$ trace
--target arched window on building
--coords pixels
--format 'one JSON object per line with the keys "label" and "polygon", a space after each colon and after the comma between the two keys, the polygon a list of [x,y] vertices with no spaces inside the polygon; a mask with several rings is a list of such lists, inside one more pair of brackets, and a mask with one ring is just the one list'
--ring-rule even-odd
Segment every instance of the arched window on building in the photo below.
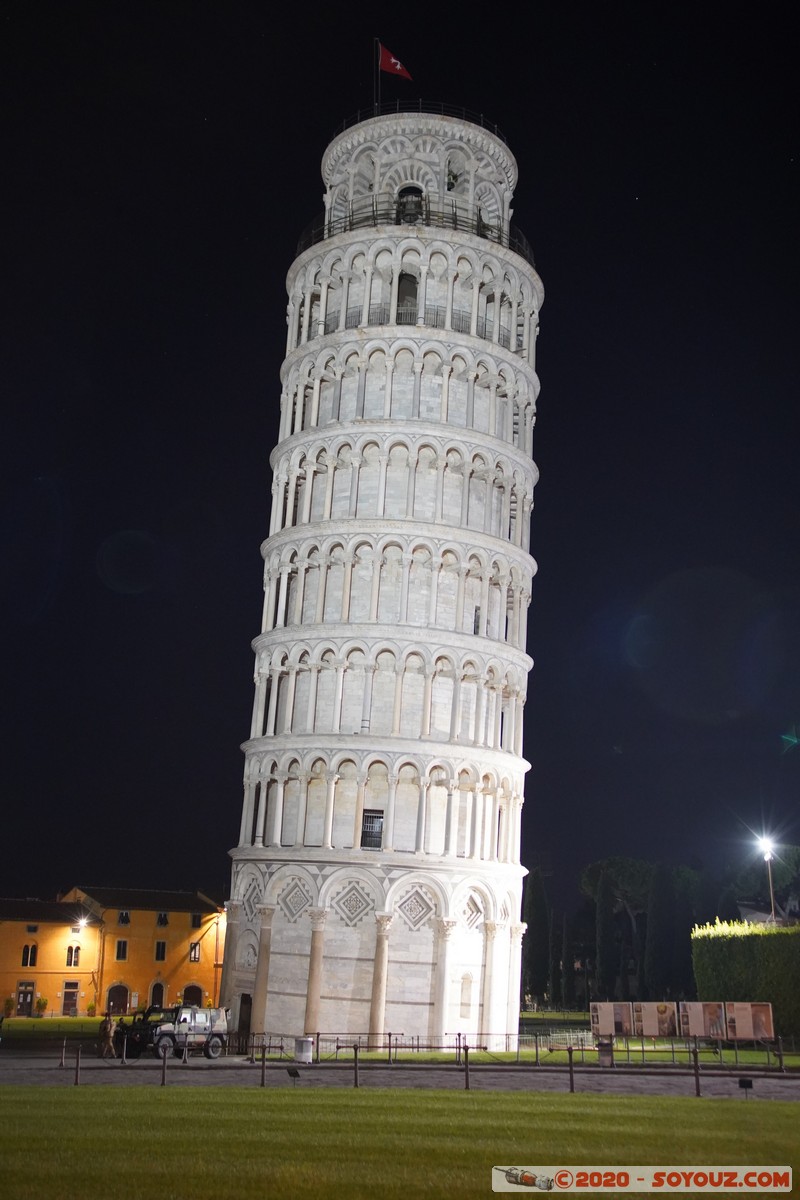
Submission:
{"label": "arched window on building", "polygon": [[37,944],[25,944],[23,948],[21,965],[24,967],[31,967],[36,966],[38,949]]}
{"label": "arched window on building", "polygon": [[417,320],[418,292],[418,281],[415,276],[407,272],[402,272],[399,277],[396,323],[403,325],[415,325]]}
{"label": "arched window on building", "polygon": [[66,959],[66,967],[78,967],[80,959],[80,946],[70,946],[67,948]]}

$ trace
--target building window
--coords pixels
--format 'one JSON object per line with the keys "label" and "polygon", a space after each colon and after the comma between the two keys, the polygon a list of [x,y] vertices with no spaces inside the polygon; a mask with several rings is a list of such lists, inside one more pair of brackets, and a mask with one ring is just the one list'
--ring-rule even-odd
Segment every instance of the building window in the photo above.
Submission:
{"label": "building window", "polygon": [[169,922],[169,917],[167,912],[159,912],[157,915],[157,926],[162,927],[168,926]]}
{"label": "building window", "polygon": [[362,817],[361,848],[368,849],[381,849],[384,814],[382,810],[365,810]]}
{"label": "building window", "polygon": [[155,946],[155,960],[159,962],[164,962],[166,958],[166,941],[156,941]]}
{"label": "building window", "polygon": [[118,914],[118,925],[130,925],[130,915],[128,910],[120,910]]}
{"label": "building window", "polygon": [[397,323],[407,325],[416,324],[417,316],[417,308],[418,282],[415,276],[404,272],[399,275],[397,310]]}
{"label": "building window", "polygon": [[38,933],[38,924],[28,924],[26,927],[26,931],[29,933]]}
{"label": "building window", "polygon": [[190,942],[189,961],[196,963],[200,961],[200,942]]}
{"label": "building window", "polygon": [[127,961],[127,940],[117,940],[116,945],[116,961]]}
{"label": "building window", "polygon": [[32,967],[36,965],[38,949],[36,944],[25,944],[23,948],[21,965],[24,967]]}
{"label": "building window", "polygon": [[71,946],[67,948],[66,961],[66,967],[78,967],[80,958],[80,946]]}
{"label": "building window", "polygon": [[196,929],[201,928],[202,920],[202,914],[198,913],[192,913],[191,916],[191,928]]}
{"label": "building window", "polygon": [[79,989],[79,983],[74,981],[68,981],[64,983],[62,1010],[62,1015],[73,1017],[77,1016],[78,1009]]}

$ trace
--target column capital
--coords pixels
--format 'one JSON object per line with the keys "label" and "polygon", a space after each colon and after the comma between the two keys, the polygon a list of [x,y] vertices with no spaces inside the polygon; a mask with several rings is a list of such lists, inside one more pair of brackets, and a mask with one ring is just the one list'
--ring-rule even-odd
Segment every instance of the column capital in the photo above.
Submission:
{"label": "column capital", "polygon": [[276,905],[260,904],[255,907],[261,919],[261,929],[264,931],[271,929],[272,920],[276,911]]}
{"label": "column capital", "polygon": [[236,900],[229,900],[224,902],[224,907],[227,921],[230,925],[239,921],[242,911],[242,905],[240,901]]}
{"label": "column capital", "polygon": [[512,945],[518,945],[521,941],[523,935],[527,929],[527,924],[524,922],[513,922],[510,926],[510,936]]}
{"label": "column capital", "polygon": [[394,918],[394,914],[387,912],[377,912],[375,916],[377,927],[377,933],[379,937],[382,936],[388,937],[389,931]]}
{"label": "column capital", "polygon": [[312,929],[313,932],[323,931],[329,910],[325,908],[310,908],[308,911]]}
{"label": "column capital", "polygon": [[438,918],[437,922],[440,939],[443,942],[449,942],[452,934],[458,923],[457,920],[449,918]]}
{"label": "column capital", "polygon": [[494,941],[498,931],[501,927],[501,923],[494,921],[484,921],[483,924],[484,935],[487,942],[492,942]]}

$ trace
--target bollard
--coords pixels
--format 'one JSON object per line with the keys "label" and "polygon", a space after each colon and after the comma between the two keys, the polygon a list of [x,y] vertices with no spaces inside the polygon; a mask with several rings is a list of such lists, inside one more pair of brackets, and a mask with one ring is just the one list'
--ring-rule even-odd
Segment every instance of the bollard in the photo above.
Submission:
{"label": "bollard", "polygon": [[463,1047],[464,1055],[465,1081],[465,1090],[470,1090],[469,1052],[469,1048],[465,1039]]}
{"label": "bollard", "polygon": [[568,1045],[567,1049],[569,1069],[570,1093],[574,1093],[575,1089],[574,1084],[573,1048],[574,1047]]}
{"label": "bollard", "polygon": [[188,1032],[185,1037],[183,1048],[182,1061],[183,1066],[188,1064]]}
{"label": "bollard", "polygon": [[354,1088],[359,1088],[359,1067],[358,1060],[359,1048],[357,1043],[353,1044],[354,1060]]}
{"label": "bollard", "polygon": [[127,1065],[128,1060],[126,1056],[127,1054],[127,1033],[123,1037],[123,1042],[121,1062],[122,1065]]}
{"label": "bollard", "polygon": [[66,1048],[68,1039],[64,1038],[59,1065],[60,1069],[65,1067]]}
{"label": "bollard", "polygon": [[387,1036],[388,1040],[388,1062],[390,1066],[392,1063],[392,1048],[391,1044],[392,1040],[392,1035],[390,1031]]}
{"label": "bollard", "polygon": [[265,1088],[266,1080],[266,1046],[262,1046],[261,1063],[261,1081],[260,1086]]}
{"label": "bollard", "polygon": [[81,1049],[78,1045],[76,1052],[75,1074],[74,1081],[74,1085],[78,1086],[80,1082]]}
{"label": "bollard", "polygon": [[693,1063],[695,1082],[695,1093],[697,1097],[701,1097],[699,1058],[699,1053],[697,1043],[697,1038],[695,1038],[695,1044],[691,1051]]}
{"label": "bollard", "polygon": [[161,1084],[162,1087],[166,1086],[167,1066],[167,1061],[169,1049],[168,1044],[165,1044],[162,1050],[162,1061]]}
{"label": "bollard", "polygon": [[460,1032],[457,1032],[456,1037],[456,1056],[455,1065],[460,1068],[461,1062],[461,1036]]}
{"label": "bollard", "polygon": [[776,1043],[776,1055],[778,1062],[778,1067],[781,1072],[785,1072],[782,1037],[778,1036]]}
{"label": "bollard", "polygon": [[535,1066],[540,1066],[539,1043],[539,1035],[534,1033],[535,1062]]}

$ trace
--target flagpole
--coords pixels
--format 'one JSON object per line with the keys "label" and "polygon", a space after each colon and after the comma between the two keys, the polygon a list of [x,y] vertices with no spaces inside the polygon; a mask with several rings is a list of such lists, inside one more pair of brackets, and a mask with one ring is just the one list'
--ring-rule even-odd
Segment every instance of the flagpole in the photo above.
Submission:
{"label": "flagpole", "polygon": [[374,115],[378,115],[380,108],[380,69],[379,65],[380,59],[380,38],[374,37],[373,88],[373,101]]}

